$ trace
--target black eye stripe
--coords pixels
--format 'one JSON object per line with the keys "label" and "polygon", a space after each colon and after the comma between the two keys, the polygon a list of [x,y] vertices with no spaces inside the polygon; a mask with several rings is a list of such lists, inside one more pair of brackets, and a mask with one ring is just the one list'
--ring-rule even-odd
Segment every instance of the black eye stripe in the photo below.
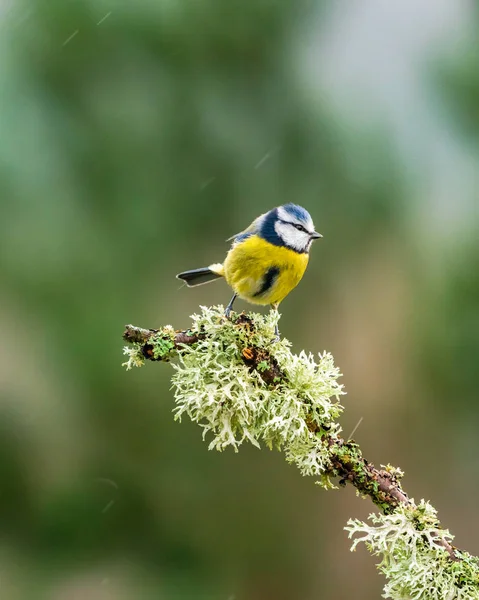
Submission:
{"label": "black eye stripe", "polygon": [[298,224],[294,224],[294,226],[297,230],[305,232],[306,231],[304,227],[302,225]]}
{"label": "black eye stripe", "polygon": [[280,223],[291,225],[297,229],[298,230],[303,232],[308,233],[308,232],[305,227],[300,224],[291,222],[292,221],[287,221],[280,219],[278,219]]}

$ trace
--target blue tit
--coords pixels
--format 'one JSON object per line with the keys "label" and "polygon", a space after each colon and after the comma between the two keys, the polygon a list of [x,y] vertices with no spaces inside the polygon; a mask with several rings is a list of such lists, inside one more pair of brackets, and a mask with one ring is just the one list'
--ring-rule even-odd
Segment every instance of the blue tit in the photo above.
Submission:
{"label": "blue tit", "polygon": [[314,240],[322,237],[315,229],[310,215],[304,208],[290,203],[273,209],[257,218],[247,229],[226,241],[232,241],[232,245],[223,264],[219,263],[203,268],[182,272],[176,276],[191,287],[208,283],[219,278],[224,277],[233,290],[234,294],[225,311],[226,316],[230,315],[235,299],[239,297],[253,304],[270,305],[276,310],[281,302],[297,285],[302,278],[308,263],[310,246]]}

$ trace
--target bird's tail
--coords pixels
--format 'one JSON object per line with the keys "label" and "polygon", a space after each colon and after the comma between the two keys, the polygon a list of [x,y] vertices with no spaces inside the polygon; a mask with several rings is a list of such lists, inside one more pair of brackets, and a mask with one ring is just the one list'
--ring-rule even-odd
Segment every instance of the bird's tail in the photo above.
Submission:
{"label": "bird's tail", "polygon": [[177,275],[177,278],[185,281],[188,286],[192,287],[208,283],[224,276],[223,265],[221,264],[213,264],[208,267],[191,270],[183,272]]}

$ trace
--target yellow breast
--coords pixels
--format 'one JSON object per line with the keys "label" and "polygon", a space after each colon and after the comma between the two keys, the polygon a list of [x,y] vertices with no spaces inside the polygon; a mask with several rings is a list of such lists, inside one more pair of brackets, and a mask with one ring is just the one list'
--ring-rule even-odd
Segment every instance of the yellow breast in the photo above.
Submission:
{"label": "yellow breast", "polygon": [[255,235],[232,247],[228,254],[224,263],[224,272],[227,282],[239,296],[250,302],[258,304],[279,304],[301,280],[308,263],[308,253],[298,253],[285,247],[276,246]]}

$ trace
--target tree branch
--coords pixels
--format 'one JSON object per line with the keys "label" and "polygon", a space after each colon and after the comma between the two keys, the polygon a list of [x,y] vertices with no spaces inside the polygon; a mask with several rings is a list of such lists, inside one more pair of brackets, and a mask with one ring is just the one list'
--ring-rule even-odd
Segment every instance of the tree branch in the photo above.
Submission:
{"label": "tree branch", "polygon": [[[345,440],[335,433],[330,434],[310,420],[307,427],[314,433],[322,432],[322,440],[330,447],[330,466],[328,474],[334,477],[339,477],[339,484],[344,487],[348,482],[357,489],[361,496],[368,497],[386,514],[391,513],[401,504],[414,508],[413,503],[402,488],[399,480],[402,475],[401,471],[392,467],[378,469],[370,462],[363,457],[359,445],[353,440]],[[145,329],[127,324],[122,338],[129,343],[138,344],[144,359],[156,361],[168,361],[174,356],[174,352],[181,352],[183,347],[197,344],[199,340],[205,338],[206,334],[193,333],[188,330],[172,330]],[[249,369],[257,372],[266,384],[275,385],[287,378],[267,349],[247,345],[241,349],[242,360]],[[437,545],[443,547],[448,553],[451,560],[457,561],[456,548],[446,540],[437,538]],[[236,325],[250,330],[254,329],[253,319],[241,313],[235,320]],[[159,340],[171,345],[168,352],[158,352]]]}

